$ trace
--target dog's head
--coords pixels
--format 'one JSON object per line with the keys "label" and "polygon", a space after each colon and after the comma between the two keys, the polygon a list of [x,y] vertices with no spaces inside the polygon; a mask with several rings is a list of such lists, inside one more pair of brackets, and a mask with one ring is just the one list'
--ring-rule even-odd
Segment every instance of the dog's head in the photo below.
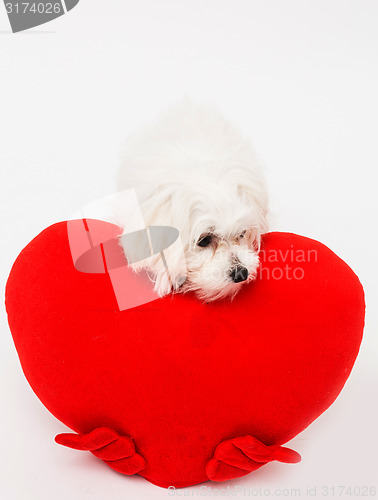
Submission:
{"label": "dog's head", "polygon": [[206,301],[210,301],[227,296],[234,296],[242,284],[254,280],[259,263],[258,252],[258,228],[248,228],[231,233],[223,233],[215,227],[210,227],[196,241],[191,243],[185,255],[187,270],[187,279],[183,285],[183,291],[195,291],[200,298]]}
{"label": "dog's head", "polygon": [[182,226],[180,234],[184,244],[187,273],[187,279],[183,286],[183,291],[193,290],[202,300],[209,301],[228,296],[233,297],[239,290],[242,285],[254,279],[256,275],[259,262],[258,256],[261,234],[265,228],[265,215],[264,211],[256,198],[256,189],[248,190],[247,186],[240,185],[233,187],[225,181],[215,186],[200,187],[202,192],[187,198],[189,204],[188,211],[188,218]]}
{"label": "dog's head", "polygon": [[[168,293],[172,288],[181,292],[194,291],[201,300],[210,301],[227,296],[233,297],[237,293],[241,286],[255,278],[259,262],[258,254],[260,245],[260,237],[266,226],[266,191],[260,181],[239,171],[228,176],[223,174],[221,181],[214,183],[213,178],[196,176],[192,183],[188,178],[183,182],[164,182],[149,195],[141,205],[146,225],[165,225],[178,228],[180,236],[180,244],[166,250],[164,266],[159,257],[140,263],[139,268],[147,266],[155,277],[156,289],[161,295]],[[180,259],[179,251],[184,252],[185,259]],[[170,272],[167,278],[166,265]]]}

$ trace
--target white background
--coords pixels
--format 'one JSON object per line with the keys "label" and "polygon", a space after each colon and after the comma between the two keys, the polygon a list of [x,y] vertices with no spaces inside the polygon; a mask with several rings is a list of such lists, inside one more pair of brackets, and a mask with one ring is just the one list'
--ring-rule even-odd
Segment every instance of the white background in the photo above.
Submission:
{"label": "white background", "polygon": [[[269,488],[273,497],[276,488],[301,488],[304,498],[306,486],[316,486],[320,498],[322,485],[336,486],[377,485],[377,379],[378,353],[377,330],[377,232],[378,2],[374,0],[212,0],[168,1],[82,0],[74,10],[51,23],[20,34],[11,34],[4,8],[0,4],[0,58],[1,280],[4,285],[12,263],[23,247],[46,226],[68,217],[77,208],[113,192],[121,141],[131,131],[152,119],[157,111],[186,94],[200,100],[213,100],[253,141],[266,166],[271,195],[272,229],[291,231],[319,239],[339,254],[357,273],[366,290],[367,321],[361,353],[345,389],[333,406],[289,445],[301,453],[304,460],[299,465],[271,464],[244,478],[227,484],[232,488]],[[5,500],[167,498],[169,493],[139,477],[128,478],[115,473],[88,453],[77,452],[55,445],[53,437],[66,429],[39,402],[23,377],[3,309],[1,313],[0,360],[1,407],[0,498]],[[195,496],[205,492],[197,486],[180,492]]]}

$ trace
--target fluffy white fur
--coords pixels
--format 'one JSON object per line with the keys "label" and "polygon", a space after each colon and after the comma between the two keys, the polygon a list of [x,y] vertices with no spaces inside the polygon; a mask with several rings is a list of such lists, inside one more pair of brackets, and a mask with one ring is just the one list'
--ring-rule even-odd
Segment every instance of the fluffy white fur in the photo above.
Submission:
{"label": "fluffy white fur", "polygon": [[[258,255],[261,234],[266,230],[266,221],[268,197],[261,169],[251,145],[233,125],[229,123],[217,109],[210,105],[196,104],[187,99],[167,110],[154,123],[131,136],[126,142],[118,183],[119,189],[135,188],[146,226],[163,225],[178,228],[182,245],[173,245],[163,253],[169,269],[168,274],[162,258],[158,255],[133,265],[136,271],[143,268],[148,270],[160,295],[164,295],[173,290],[181,292],[194,291],[202,300],[209,301],[228,296],[233,297],[243,284],[254,279],[259,264]],[[238,283],[234,282],[231,275],[243,268],[247,269],[249,278]],[[197,244],[206,236],[210,236],[211,243],[203,248]],[[183,246],[185,260],[180,257]]]}

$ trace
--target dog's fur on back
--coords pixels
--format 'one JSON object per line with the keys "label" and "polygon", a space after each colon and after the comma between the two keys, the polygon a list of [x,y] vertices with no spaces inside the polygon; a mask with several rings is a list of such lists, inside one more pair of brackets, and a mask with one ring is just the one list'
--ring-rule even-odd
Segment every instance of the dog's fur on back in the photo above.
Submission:
{"label": "dog's fur on back", "polygon": [[[170,277],[167,272],[160,256],[155,256],[133,265],[135,270],[147,268],[155,283],[155,288],[161,296],[173,290],[185,292],[191,290],[196,292],[199,298],[208,301],[227,296],[233,297],[243,283],[250,281],[255,277],[258,265],[258,252],[261,234],[266,230],[266,221],[268,197],[260,166],[250,142],[212,105],[197,104],[188,99],[184,100],[163,112],[156,122],[129,137],[125,145],[118,183],[118,189],[135,188],[141,210],[146,226],[163,225],[178,228],[184,251],[185,263],[177,254],[178,250],[173,247],[166,252],[166,259],[169,263]],[[187,279],[182,285],[184,275]]]}

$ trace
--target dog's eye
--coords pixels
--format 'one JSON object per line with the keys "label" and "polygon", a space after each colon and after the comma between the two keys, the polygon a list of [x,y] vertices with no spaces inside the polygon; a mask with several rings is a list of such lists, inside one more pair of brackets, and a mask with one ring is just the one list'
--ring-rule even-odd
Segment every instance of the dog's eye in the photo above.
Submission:
{"label": "dog's eye", "polygon": [[209,235],[206,236],[198,241],[198,246],[203,247],[207,247],[212,241],[212,237]]}
{"label": "dog's eye", "polygon": [[246,233],[246,230],[244,230],[239,236],[240,238],[244,238]]}

